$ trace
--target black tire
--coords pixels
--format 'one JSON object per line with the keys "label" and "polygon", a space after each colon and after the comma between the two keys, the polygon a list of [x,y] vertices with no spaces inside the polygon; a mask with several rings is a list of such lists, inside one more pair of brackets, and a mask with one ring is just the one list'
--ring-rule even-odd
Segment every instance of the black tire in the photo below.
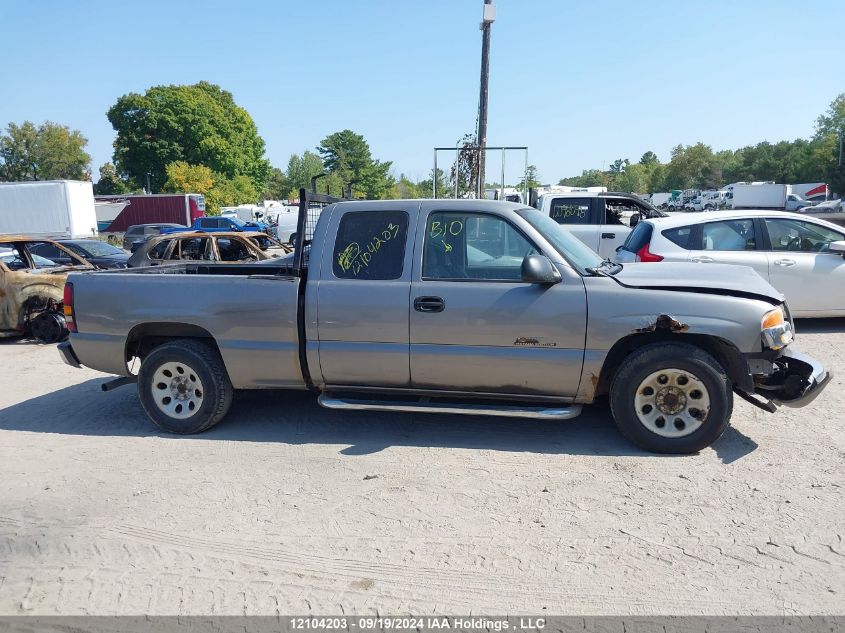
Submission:
{"label": "black tire", "polygon": [[288,242],[291,246],[296,247],[296,242],[298,238],[297,234],[296,233],[292,233],[289,237],[289,238]]}
{"label": "black tire", "polygon": [[[154,423],[164,431],[179,434],[194,434],[207,430],[224,418],[230,407],[233,396],[233,388],[219,353],[212,345],[199,340],[184,339],[167,343],[155,348],[142,362],[138,377],[138,392],[143,408]],[[156,401],[154,378],[157,370],[170,363],[183,364],[196,374],[202,387],[201,402],[195,411],[187,417],[172,417],[160,408]]]}
{"label": "black tire", "polygon": [[[695,346],[682,343],[654,343],[637,350],[624,359],[619,370],[614,377],[610,389],[610,405],[616,424],[622,434],[640,448],[657,453],[688,454],[697,452],[709,446],[721,436],[728,426],[733,409],[733,392],[724,369],[710,354]],[[710,402],[710,409],[700,427],[688,435],[680,437],[665,437],[650,429],[639,419],[635,403],[638,389],[643,381],[655,372],[671,368],[686,372],[703,383],[707,390]]]}

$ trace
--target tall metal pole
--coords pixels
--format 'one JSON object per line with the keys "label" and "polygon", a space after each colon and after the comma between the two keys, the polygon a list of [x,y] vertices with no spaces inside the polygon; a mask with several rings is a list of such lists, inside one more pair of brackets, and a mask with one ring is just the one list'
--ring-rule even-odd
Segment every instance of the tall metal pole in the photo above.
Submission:
{"label": "tall metal pole", "polygon": [[487,135],[488,93],[489,67],[489,55],[491,31],[492,24],[495,20],[495,8],[491,0],[484,0],[483,20],[481,24],[482,36],[482,51],[479,105],[477,139],[479,156],[478,157],[478,178],[476,196],[479,200],[483,197],[484,189]]}

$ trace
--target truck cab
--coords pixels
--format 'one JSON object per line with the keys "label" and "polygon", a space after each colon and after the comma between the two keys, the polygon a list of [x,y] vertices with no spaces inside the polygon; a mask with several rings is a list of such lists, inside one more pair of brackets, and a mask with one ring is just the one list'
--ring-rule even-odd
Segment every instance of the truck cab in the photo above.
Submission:
{"label": "truck cab", "polygon": [[643,218],[660,217],[664,215],[647,202],[632,194],[613,192],[573,192],[567,193],[544,194],[538,198],[537,208],[565,227],[576,237],[604,258],[611,258],[618,247],[624,243],[632,228]]}

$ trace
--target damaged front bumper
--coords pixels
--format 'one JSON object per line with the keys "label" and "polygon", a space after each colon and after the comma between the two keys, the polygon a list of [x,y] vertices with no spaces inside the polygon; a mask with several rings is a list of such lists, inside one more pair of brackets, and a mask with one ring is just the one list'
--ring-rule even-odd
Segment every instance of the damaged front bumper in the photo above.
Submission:
{"label": "damaged front bumper", "polygon": [[823,391],[834,375],[814,358],[793,349],[785,348],[772,362],[771,373],[754,376],[754,394],[739,392],[743,398],[765,410],[772,412],[779,406],[798,408],[808,405]]}

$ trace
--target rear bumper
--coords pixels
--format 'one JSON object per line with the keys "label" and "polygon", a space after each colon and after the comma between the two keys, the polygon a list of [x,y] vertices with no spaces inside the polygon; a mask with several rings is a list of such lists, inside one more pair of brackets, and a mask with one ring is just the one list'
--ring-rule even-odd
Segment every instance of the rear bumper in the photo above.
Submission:
{"label": "rear bumper", "polygon": [[71,345],[70,341],[65,341],[58,344],[58,350],[61,357],[64,362],[69,365],[76,368],[81,368],[82,366]]}
{"label": "rear bumper", "polygon": [[773,362],[774,370],[770,375],[755,377],[755,394],[768,401],[771,405],[798,408],[808,405],[826,388],[834,374],[813,357],[787,347]]}

